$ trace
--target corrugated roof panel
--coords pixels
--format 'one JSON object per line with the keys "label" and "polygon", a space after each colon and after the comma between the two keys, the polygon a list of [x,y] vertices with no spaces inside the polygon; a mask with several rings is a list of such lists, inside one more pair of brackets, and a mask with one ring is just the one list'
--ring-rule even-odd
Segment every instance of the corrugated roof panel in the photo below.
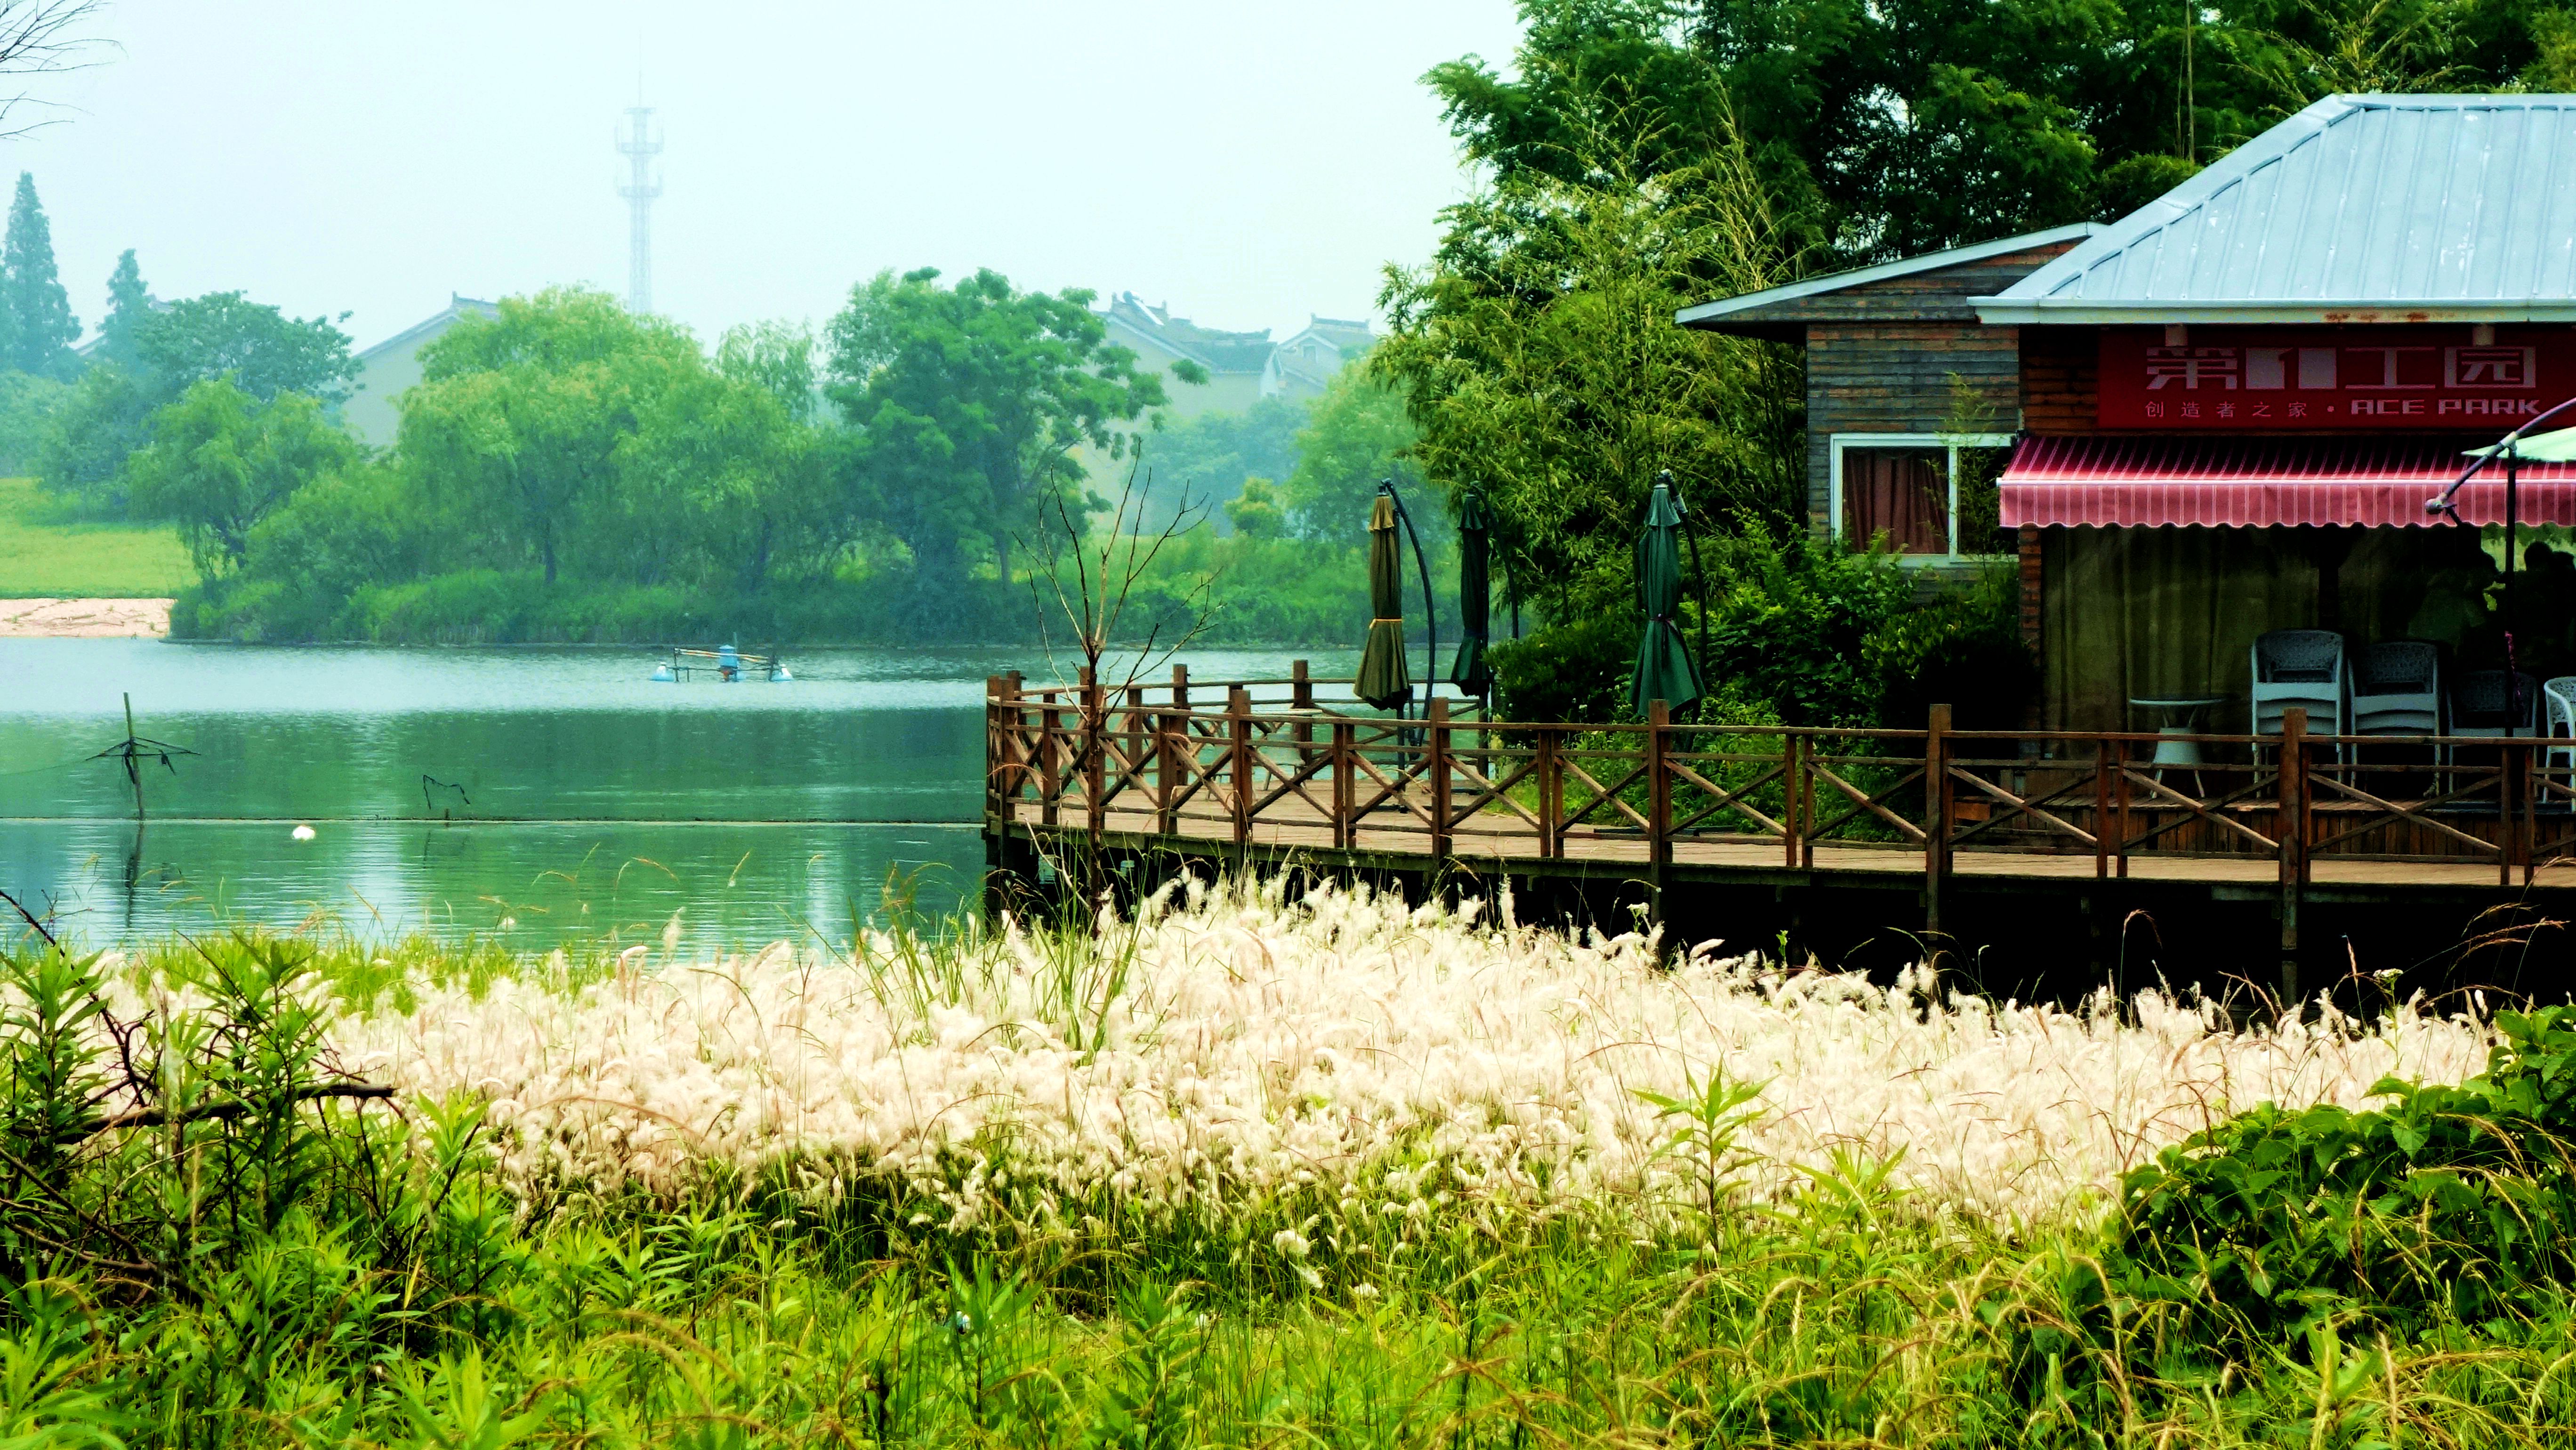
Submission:
{"label": "corrugated roof panel", "polygon": [[2271,129],[1978,308],[1988,322],[2117,321],[2152,312],[2169,320],[2353,320],[2352,313],[2419,314],[2456,320],[2576,320],[2576,96],[2554,95],[2330,96]]}

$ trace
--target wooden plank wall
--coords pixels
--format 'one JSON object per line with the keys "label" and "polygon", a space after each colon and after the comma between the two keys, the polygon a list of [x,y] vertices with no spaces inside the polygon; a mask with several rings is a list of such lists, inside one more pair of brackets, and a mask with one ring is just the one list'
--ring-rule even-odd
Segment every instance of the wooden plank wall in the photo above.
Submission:
{"label": "wooden plank wall", "polygon": [[1955,427],[1952,377],[1963,380],[1987,410],[1986,429],[2009,433],[2020,427],[2020,373],[2016,328],[1969,323],[1856,324],[1808,324],[1807,415],[1811,520],[1821,532],[1836,526],[1830,515],[1830,438],[1837,433],[1936,433]]}
{"label": "wooden plank wall", "polygon": [[2023,327],[2020,407],[2025,428],[2043,435],[2091,434],[2098,431],[2098,391],[2099,329],[2090,327]]}

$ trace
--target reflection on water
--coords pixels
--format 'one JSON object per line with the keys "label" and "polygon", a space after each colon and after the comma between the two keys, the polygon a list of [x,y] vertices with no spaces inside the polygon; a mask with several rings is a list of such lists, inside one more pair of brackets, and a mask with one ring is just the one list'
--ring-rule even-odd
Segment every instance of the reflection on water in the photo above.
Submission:
{"label": "reflection on water", "polygon": [[[658,939],[676,912],[691,939],[751,942],[815,931],[835,938],[884,905],[889,878],[932,914],[956,910],[977,888],[981,705],[985,675],[1041,663],[1004,651],[836,652],[789,657],[798,682],[652,684],[650,650],[463,650],[202,646],[115,640],[0,640],[0,886],[93,946],[240,919],[272,926],[338,925],[363,935],[501,933],[532,948],[589,939]],[[137,840],[131,791],[120,765],[88,757],[123,737],[120,695],[133,696],[138,731],[199,752],[144,774],[150,821]],[[1286,654],[1210,652],[1191,661],[1203,678],[1284,675]],[[1348,672],[1347,656],[1315,657],[1317,673]]]}

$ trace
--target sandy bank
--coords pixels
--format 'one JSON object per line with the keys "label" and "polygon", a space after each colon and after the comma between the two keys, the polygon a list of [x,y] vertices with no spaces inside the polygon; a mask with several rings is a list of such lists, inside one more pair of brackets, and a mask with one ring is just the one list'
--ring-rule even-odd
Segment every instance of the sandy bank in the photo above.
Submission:
{"label": "sandy bank", "polygon": [[172,598],[22,598],[0,600],[0,638],[79,637],[161,637],[169,632]]}

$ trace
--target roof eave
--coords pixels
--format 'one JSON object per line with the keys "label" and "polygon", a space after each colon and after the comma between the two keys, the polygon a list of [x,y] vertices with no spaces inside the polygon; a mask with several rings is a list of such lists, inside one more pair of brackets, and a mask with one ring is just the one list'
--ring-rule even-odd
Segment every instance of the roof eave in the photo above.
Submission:
{"label": "roof eave", "polygon": [[1968,298],[1983,325],[2311,324],[2576,322],[2576,298],[2545,298],[2472,301],[2453,299],[2327,303],[2311,300],[2182,301],[2016,298],[2007,295]]}
{"label": "roof eave", "polygon": [[1674,320],[1682,326],[1699,326],[1741,311],[1816,296],[1895,277],[1967,263],[2059,242],[2087,238],[2102,228],[2088,221],[1832,274],[1695,305],[1678,311]]}

